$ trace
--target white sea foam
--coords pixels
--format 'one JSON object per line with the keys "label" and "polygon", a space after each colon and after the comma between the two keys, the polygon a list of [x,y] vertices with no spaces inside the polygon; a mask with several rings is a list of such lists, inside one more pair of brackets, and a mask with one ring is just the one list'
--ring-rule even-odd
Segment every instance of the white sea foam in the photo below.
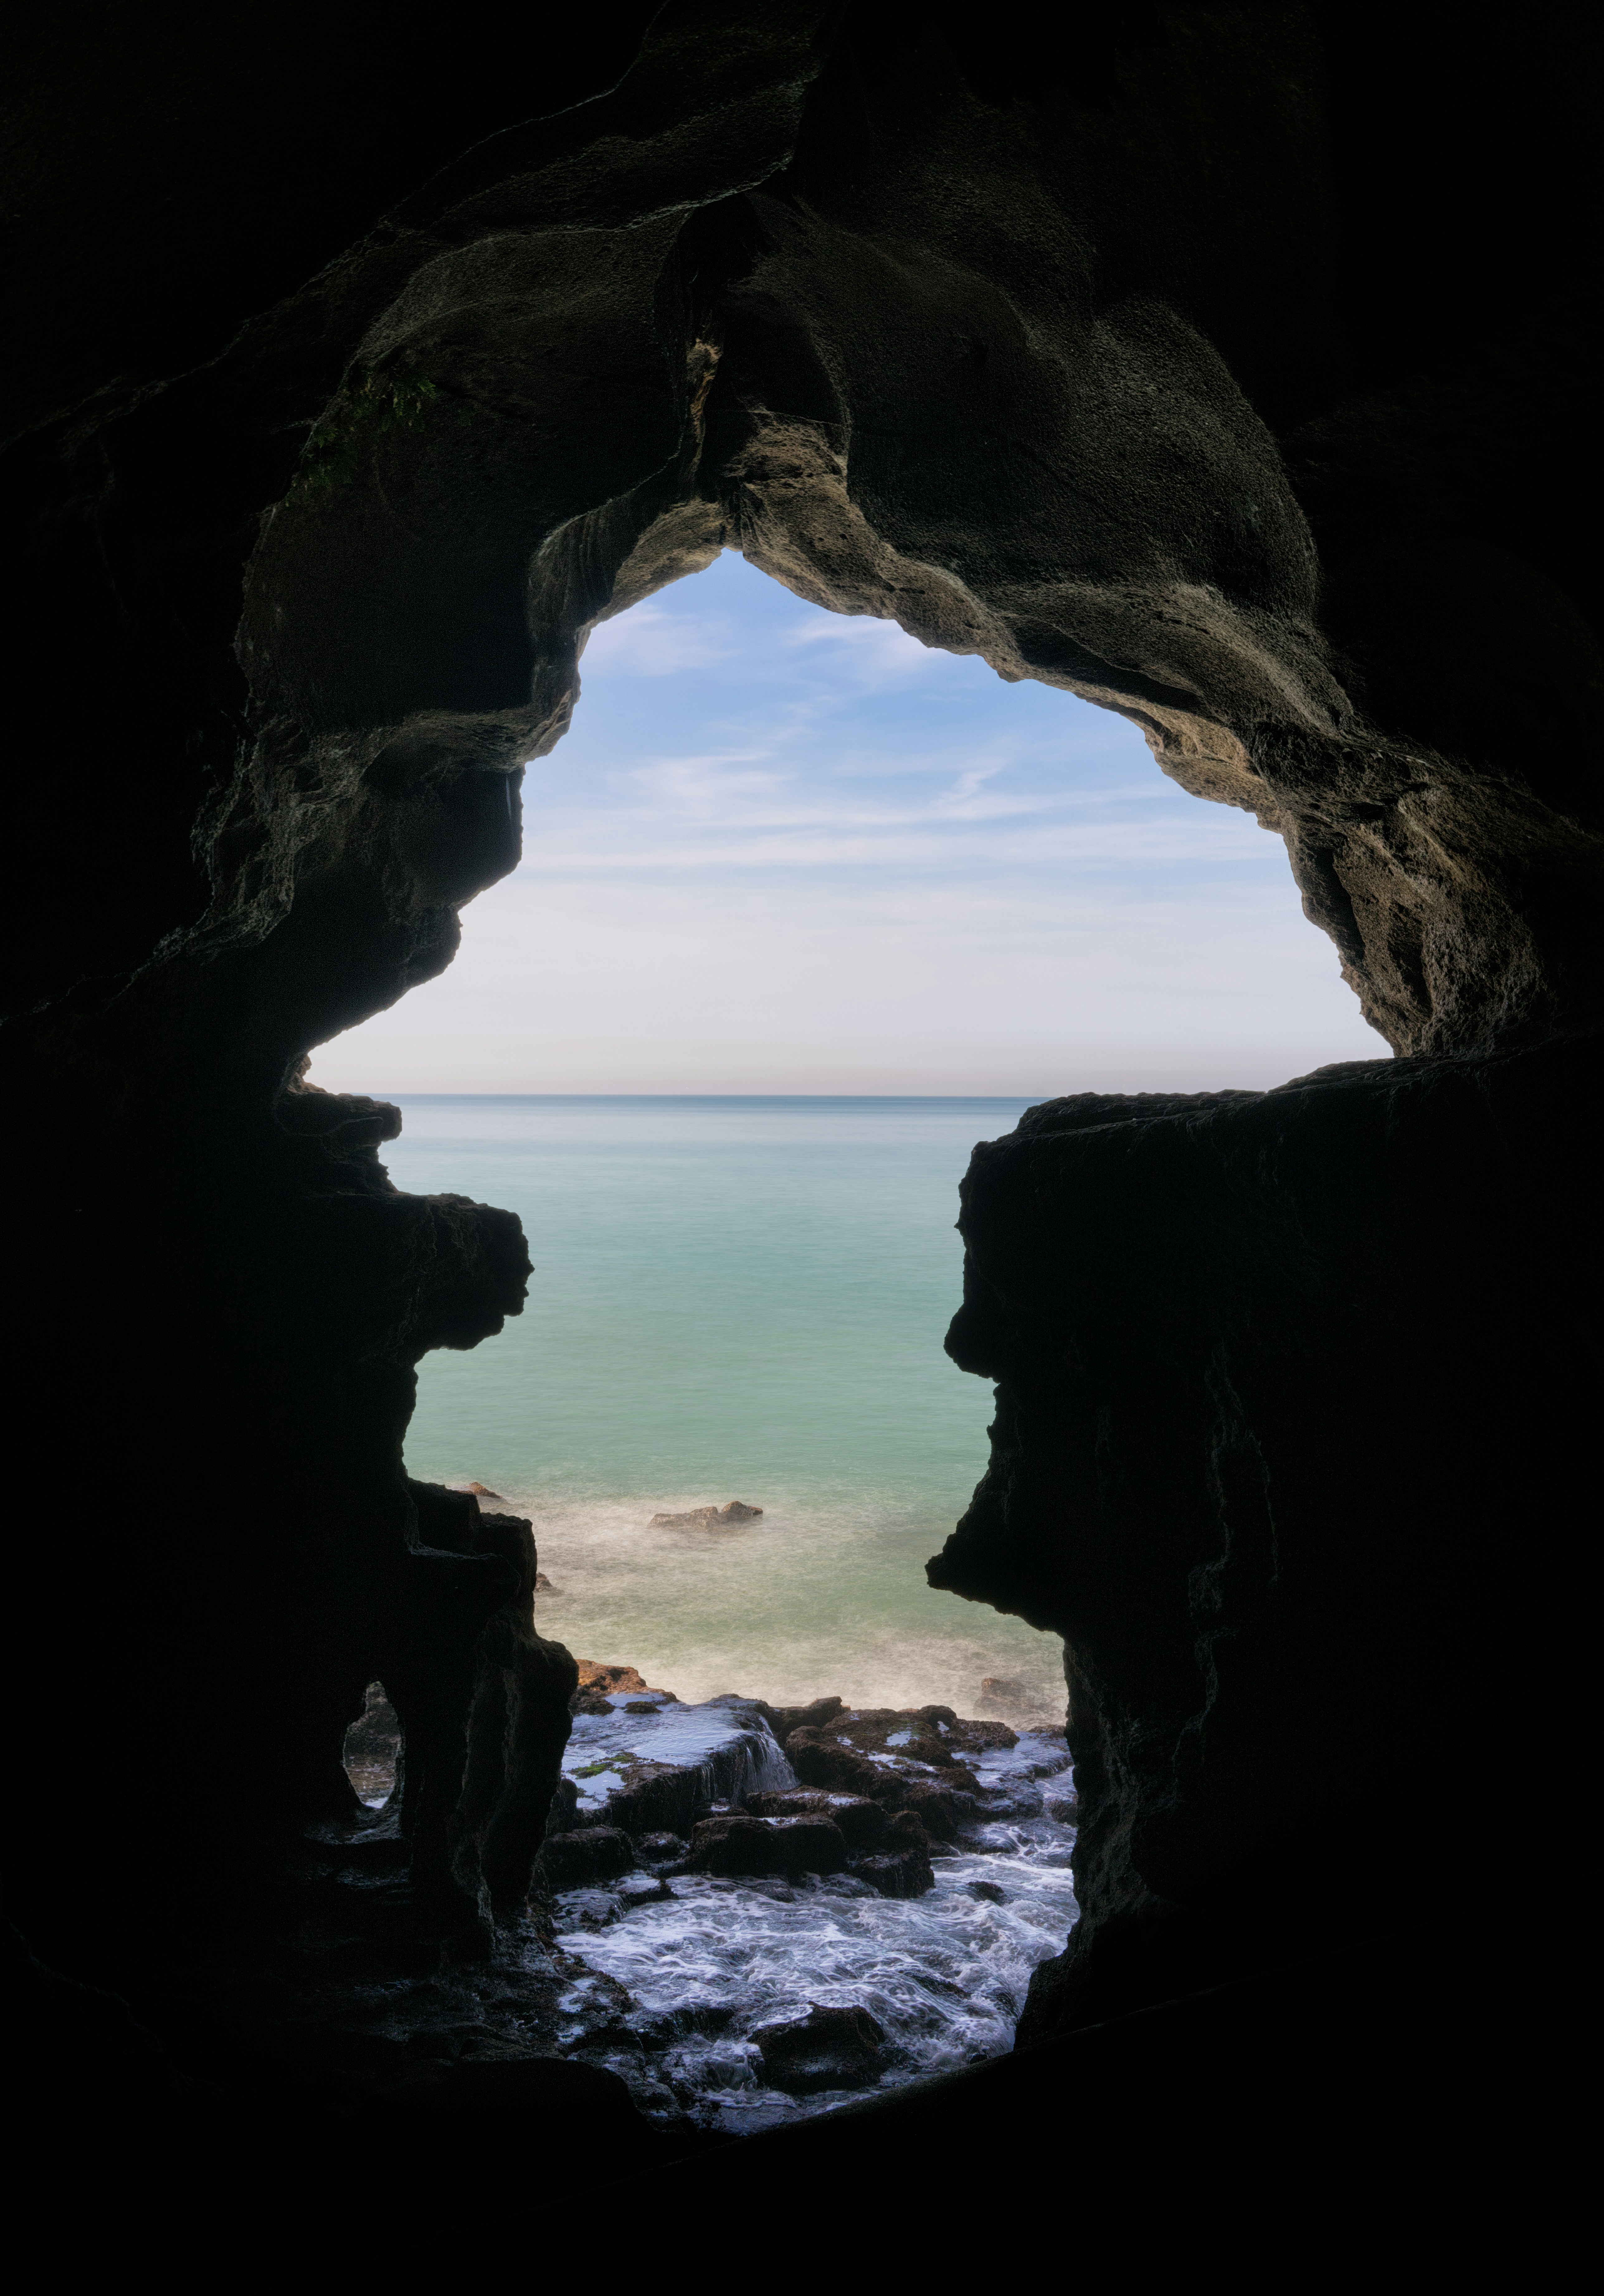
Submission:
{"label": "white sea foam", "polygon": [[733,2131],[827,2108],[861,2092],[840,2090],[797,2101],[762,2083],[757,2029],[806,2015],[811,2006],[864,2006],[886,2030],[884,2087],[1007,2051],[1034,1968],[1061,1950],[1077,1913],[1069,1866],[1074,1831],[1047,1811],[1067,1783],[1068,1756],[1061,1738],[1024,1734],[1014,1749],[970,1759],[983,1784],[1008,1797],[968,1842],[935,1857],[936,1888],[915,1900],[884,1899],[850,1874],[783,1882],[678,1875],[670,1899],[646,1903],[609,1920],[602,1892],[571,1892],[558,1904],[569,1915],[558,1947],[588,1971],[625,1988],[630,2001],[606,2045],[595,2046],[596,2005],[591,1982],[578,1978],[567,1995],[567,2042],[621,2073],[647,2110],[686,2112]]}
{"label": "white sea foam", "polygon": [[[1064,1708],[1061,1644],[1015,1620],[928,1589],[921,1567],[934,1542],[929,1530],[904,1526],[894,1495],[868,1490],[822,1496],[776,1491],[654,1489],[622,1499],[594,1496],[557,1499],[511,1480],[498,1488],[506,1505],[533,1521],[542,1570],[557,1590],[537,1599],[538,1629],[585,1658],[634,1665],[648,1679],[696,1702],[728,1691],[795,1705],[833,1692],[854,1705],[905,1707],[943,1702],[967,1715],[984,1710],[982,1681],[1002,1676],[1020,1685],[1013,1718],[1061,1724]],[[731,1496],[757,1496],[765,1512],[756,1523],[707,1529],[651,1528],[653,1511],[680,1511]]]}

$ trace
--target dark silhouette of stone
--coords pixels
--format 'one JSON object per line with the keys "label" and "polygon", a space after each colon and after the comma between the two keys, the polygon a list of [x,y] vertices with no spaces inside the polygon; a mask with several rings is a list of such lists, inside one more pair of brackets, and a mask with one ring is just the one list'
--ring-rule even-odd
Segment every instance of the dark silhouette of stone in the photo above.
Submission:
{"label": "dark silhouette of stone", "polygon": [[843,1710],[844,1701],[834,1695],[820,1699],[802,1707],[774,1707],[758,1700],[757,1705],[780,1744],[783,1747],[793,1731],[802,1727],[822,1728]]}
{"label": "dark silhouette of stone", "polygon": [[685,1856],[688,1847],[687,1839],[667,1830],[655,1830],[640,1834],[636,1839],[637,1850],[642,1861],[647,1863],[661,1863],[679,1860]]}
{"label": "dark silhouette of stone", "polygon": [[876,1800],[859,1795],[806,1789],[751,1793],[744,1805],[749,1814],[769,1819],[815,1815],[831,1820],[852,1851],[880,1848],[888,1837],[891,1821],[887,1809]]}
{"label": "dark silhouette of stone", "polygon": [[794,1731],[786,1741],[785,1753],[802,1784],[895,1804],[900,1802],[904,1790],[901,1778],[894,1769],[880,1769],[874,1763],[819,1731],[805,1728]]}
{"label": "dark silhouette of stone", "polygon": [[691,1838],[690,1862],[694,1870],[725,1875],[793,1874],[806,1872],[827,1874],[841,1871],[847,1863],[847,1842],[834,1820],[819,1813],[775,1818],[734,1814],[711,1816],[696,1824]]}
{"label": "dark silhouette of stone", "polygon": [[[978,1150],[964,1188],[965,1300],[948,1341],[957,1360],[998,1383],[992,1467],[929,1576],[1064,1633],[1069,1683],[1080,1919],[1065,1959],[1037,1971],[1022,2032],[1041,2032],[1346,1939],[1342,1875],[1356,1842],[1397,1918],[1428,1918],[1488,1806],[1559,1825],[1567,1760],[1534,1769],[1518,1730],[1494,1733],[1474,1764],[1462,1758],[1491,1649],[1523,1668],[1566,1645],[1549,1578],[1511,1567],[1515,1524],[1575,1519],[1574,1430],[1585,1423],[1592,1350],[1556,1296],[1555,1239],[1537,1246],[1534,1188],[1563,1219],[1564,1255],[1591,1266],[1599,1218],[1588,1168],[1598,1046],[1581,1038],[1485,1061],[1350,1063],[1264,1094],[1119,1100],[1086,1095],[1031,1110],[1012,1136]],[[1575,1743],[1564,1669],[1543,1696],[1560,1742]]]}
{"label": "dark silhouette of stone", "polygon": [[868,2011],[855,2005],[844,2007],[814,2005],[806,2018],[759,2029],[753,2037],[760,2051],[765,2081],[798,2095],[872,2085],[882,2071],[884,2030]]}
{"label": "dark silhouette of stone", "polygon": [[906,1808],[893,1815],[887,1827],[883,1850],[858,1860],[852,1870],[884,1897],[908,1898],[919,1897],[936,1886],[929,1855],[929,1841],[925,1814]]}
{"label": "dark silhouette of stone", "polygon": [[914,1781],[906,1785],[901,1808],[915,1816],[931,1838],[946,1842],[955,1840],[963,1827],[976,1822],[980,1811],[975,1795],[943,1784]]}
{"label": "dark silhouette of stone", "polygon": [[620,1828],[597,1825],[551,1835],[544,1844],[538,1862],[539,1874],[549,1889],[559,1890],[593,1886],[630,1873],[636,1863],[636,1851],[629,1837]]}

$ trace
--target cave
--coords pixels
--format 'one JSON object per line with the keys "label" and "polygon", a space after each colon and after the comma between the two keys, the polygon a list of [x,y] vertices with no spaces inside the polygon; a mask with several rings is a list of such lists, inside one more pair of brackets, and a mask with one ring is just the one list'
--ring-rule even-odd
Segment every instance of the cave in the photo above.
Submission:
{"label": "cave", "polygon": [[[1587,1882],[1583,1556],[1590,1472],[1600,829],[1584,767],[1601,667],[1585,497],[1594,411],[1574,261],[1595,79],[1580,27],[1543,16],[1493,42],[1419,12],[1176,1],[1011,29],[888,0],[672,0],[520,29],[472,12],[417,41],[299,5],[135,20],[90,0],[23,14],[8,232],[20,325],[4,380],[16,681],[7,1017],[19,1510],[5,1682],[11,1788],[5,1882],[25,2241],[53,2281],[117,2260],[267,2285],[432,2281],[466,2254],[498,2273],[595,2230],[662,2256],[666,2219],[695,2209],[783,2276],[797,2196],[836,2211],[836,2259],[931,2272],[1043,2208],[1076,2260],[1157,2272],[1216,2252],[1256,2285],[1423,2260],[1442,2270],[1558,2238]],[[722,2152],[675,2144],[600,2074],[539,2054],[392,2079],[342,2036],[302,1941],[333,1923],[340,1982],[365,1982],[373,1925],[334,1850],[361,1819],[340,1750],[377,1681],[405,1726],[408,1947],[490,1968],[540,1852],[577,1673],[532,1623],[528,1527],[404,1472],[416,1362],[490,1339],[522,1305],[530,1261],[511,1214],[391,1189],[378,1161],[395,1111],[308,1082],[309,1054],[451,962],[462,905],[517,861],[521,768],[564,734],[589,630],[730,546],[802,596],[1122,712],[1182,788],[1272,827],[1379,1040],[1379,1054],[1259,1092],[1056,1099],[977,1154],[961,1191],[967,1275],[948,1349],[998,1392],[991,1457],[930,1580],[1064,1637],[1081,1826],[1073,1939],[1037,1973],[1011,2056]]]}

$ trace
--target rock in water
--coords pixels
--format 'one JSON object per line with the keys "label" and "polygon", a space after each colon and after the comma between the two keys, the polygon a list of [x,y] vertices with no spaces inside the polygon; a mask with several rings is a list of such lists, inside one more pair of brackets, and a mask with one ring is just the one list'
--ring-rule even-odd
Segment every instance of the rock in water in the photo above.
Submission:
{"label": "rock in water", "polygon": [[827,1818],[836,1824],[852,1851],[878,1849],[884,1846],[891,1832],[891,1819],[885,1807],[865,1796],[819,1790],[794,1789],[749,1794],[745,1807],[751,1816],[767,1818],[789,1818],[812,1815]]}
{"label": "rock in water", "polygon": [[829,1874],[841,1871],[847,1863],[847,1845],[841,1831],[830,1816],[812,1813],[774,1819],[738,1814],[711,1817],[694,1825],[689,1860],[695,1870],[728,1876],[790,1874],[805,1872]]}
{"label": "rock in water", "polygon": [[981,1680],[977,1704],[977,1713],[988,1716],[1004,1716],[1026,1711],[1034,1703],[1024,1682],[1012,1678],[986,1677]]}
{"label": "rock in water", "polygon": [[739,1524],[755,1520],[762,1516],[764,1509],[732,1499],[721,1509],[711,1505],[682,1513],[659,1513],[651,1517],[649,1527],[692,1527],[700,1528]]}
{"label": "rock in water", "polygon": [[880,1853],[860,1860],[854,1871],[884,1897],[912,1899],[935,1888],[935,1877],[929,1857],[929,1838],[921,1818],[909,1809],[894,1815],[887,1829],[886,1849]]}
{"label": "rock in water", "polygon": [[822,1728],[844,1710],[845,1702],[839,1696],[831,1695],[800,1707],[777,1707],[760,1700],[756,1702],[782,1747],[793,1731],[798,1728]]}
{"label": "rock in water", "polygon": [[610,1881],[630,1872],[635,1863],[635,1852],[630,1839],[620,1828],[598,1824],[576,1831],[548,1835],[538,1856],[537,1871],[551,1890],[566,1890]]}
{"label": "rock in water", "polygon": [[631,1874],[620,1882],[615,1894],[626,1911],[645,1904],[672,1900],[675,1894],[666,1879],[648,1874]]}
{"label": "rock in water", "polygon": [[469,1492],[478,1498],[495,1500],[499,1503],[505,1504],[502,1495],[476,1480],[471,1480],[467,1487]]}
{"label": "rock in water", "polygon": [[[578,1685],[569,1702],[570,1713],[608,1716],[614,1710],[610,1701],[623,1693],[638,1693],[654,1701],[678,1703],[675,1693],[649,1686],[635,1668],[584,1660],[578,1660]],[[650,1710],[634,1707],[633,1711]]]}
{"label": "rock in water", "polygon": [[766,2081],[792,2094],[801,2095],[835,2088],[867,2087],[877,2081],[883,2068],[884,2030],[866,2009],[857,2005],[828,2007],[812,2005],[807,2018],[760,2029],[752,2036],[759,2049]]}

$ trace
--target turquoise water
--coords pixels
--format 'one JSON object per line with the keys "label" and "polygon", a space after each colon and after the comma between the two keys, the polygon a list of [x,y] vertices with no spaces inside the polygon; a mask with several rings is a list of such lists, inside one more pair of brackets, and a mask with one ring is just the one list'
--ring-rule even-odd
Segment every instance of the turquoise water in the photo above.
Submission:
{"label": "turquoise water", "polygon": [[[835,1691],[853,1703],[945,1702],[975,1712],[982,1677],[1012,1677],[1044,1713],[1062,1707],[1061,1649],[1052,1638],[924,1585],[923,1564],[950,1531],[985,1464],[991,1390],[947,1361],[941,1342],[962,1292],[956,1189],[972,1144],[1012,1128],[1027,1100],[398,1095],[405,1129],[385,1157],[397,1185],[413,1193],[454,1191],[517,1212],[536,1267],[525,1314],[474,1351],[426,1357],[407,1448],[409,1472],[428,1480],[486,1483],[535,1521],[541,1566],[560,1591],[539,1603],[540,1627],[585,1657],[630,1664],[688,1700],[732,1691],[790,1702]],[[737,1529],[652,1529],[649,1516],[733,1499],[763,1507],[762,1520]]]}

